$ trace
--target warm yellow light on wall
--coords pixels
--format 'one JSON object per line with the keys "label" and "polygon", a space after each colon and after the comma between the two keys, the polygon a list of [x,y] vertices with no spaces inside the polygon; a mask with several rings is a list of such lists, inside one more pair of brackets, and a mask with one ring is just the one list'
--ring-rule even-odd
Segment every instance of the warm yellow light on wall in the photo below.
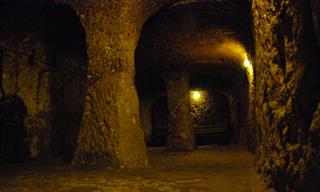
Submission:
{"label": "warm yellow light on wall", "polygon": [[249,58],[245,58],[244,63],[244,67],[249,68],[253,67],[252,66],[249,60],[247,59]]}
{"label": "warm yellow light on wall", "polygon": [[250,76],[254,75],[253,74],[253,67],[250,61],[247,56],[246,56],[244,60],[243,65],[247,70]]}
{"label": "warm yellow light on wall", "polygon": [[198,101],[201,99],[201,93],[198,91],[191,91],[191,95],[193,100]]}

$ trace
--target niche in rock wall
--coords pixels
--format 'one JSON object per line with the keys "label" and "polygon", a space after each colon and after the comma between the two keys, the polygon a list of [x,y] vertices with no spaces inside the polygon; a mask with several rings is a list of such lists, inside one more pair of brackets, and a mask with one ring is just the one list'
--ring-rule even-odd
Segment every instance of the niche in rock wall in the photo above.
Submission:
{"label": "niche in rock wall", "polygon": [[22,99],[16,96],[5,98],[0,100],[0,162],[15,162],[24,160],[27,157],[28,153],[26,139],[26,130],[24,126],[24,121],[27,113],[26,108]]}

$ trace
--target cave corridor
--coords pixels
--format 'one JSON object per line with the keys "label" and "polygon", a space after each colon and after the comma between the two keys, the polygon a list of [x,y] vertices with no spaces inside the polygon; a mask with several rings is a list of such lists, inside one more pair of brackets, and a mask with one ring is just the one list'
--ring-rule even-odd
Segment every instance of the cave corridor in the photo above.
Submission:
{"label": "cave corridor", "polygon": [[240,192],[320,192],[320,0],[83,0],[0,0],[0,192],[33,192],[37,191],[86,192]]}

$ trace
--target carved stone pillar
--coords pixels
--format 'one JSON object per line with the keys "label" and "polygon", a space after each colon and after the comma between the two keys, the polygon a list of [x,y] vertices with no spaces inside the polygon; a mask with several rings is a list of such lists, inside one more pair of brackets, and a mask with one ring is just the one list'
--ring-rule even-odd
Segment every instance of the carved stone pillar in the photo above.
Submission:
{"label": "carved stone pillar", "polygon": [[169,115],[169,129],[167,141],[167,150],[194,150],[196,145],[195,140],[194,129],[192,125],[192,120],[190,110],[190,105],[189,82],[189,74],[185,71],[181,71],[177,72],[166,72],[163,76],[166,84],[168,105]]}

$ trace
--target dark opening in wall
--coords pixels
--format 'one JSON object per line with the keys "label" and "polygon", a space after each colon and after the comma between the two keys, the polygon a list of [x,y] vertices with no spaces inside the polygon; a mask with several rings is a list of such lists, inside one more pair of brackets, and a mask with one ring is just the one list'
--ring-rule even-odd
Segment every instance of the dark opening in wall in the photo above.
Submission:
{"label": "dark opening in wall", "polygon": [[161,97],[165,95],[166,89],[165,84],[160,75],[148,72],[137,71],[135,82],[138,94],[140,107],[140,114],[141,126],[144,131],[145,144],[149,145],[152,139],[151,137],[152,133],[152,114],[153,106],[154,102],[158,100],[160,96]]}
{"label": "dark opening in wall", "polygon": [[50,59],[49,66],[50,75],[49,78],[49,87],[52,119],[51,124],[52,128],[51,145],[54,154],[62,157],[66,161],[71,161],[73,157],[76,146],[76,142],[82,118],[84,101],[87,80],[87,60],[85,34],[84,30],[78,17],[74,11],[69,6],[58,6],[52,8],[51,14],[47,22],[46,33],[47,54]]}
{"label": "dark opening in wall", "polygon": [[27,110],[22,99],[16,96],[13,96],[0,100],[0,162],[14,162],[23,161],[27,156],[28,150],[27,152],[27,147],[25,139],[26,139],[26,131],[23,124],[26,116]]}
{"label": "dark opening in wall", "polygon": [[161,97],[156,101],[155,102],[152,107],[152,123],[151,140],[149,144],[149,146],[159,147],[160,146],[165,146],[166,144],[167,137],[169,126],[168,128],[169,118],[169,113],[168,108],[167,99],[165,96]]}

